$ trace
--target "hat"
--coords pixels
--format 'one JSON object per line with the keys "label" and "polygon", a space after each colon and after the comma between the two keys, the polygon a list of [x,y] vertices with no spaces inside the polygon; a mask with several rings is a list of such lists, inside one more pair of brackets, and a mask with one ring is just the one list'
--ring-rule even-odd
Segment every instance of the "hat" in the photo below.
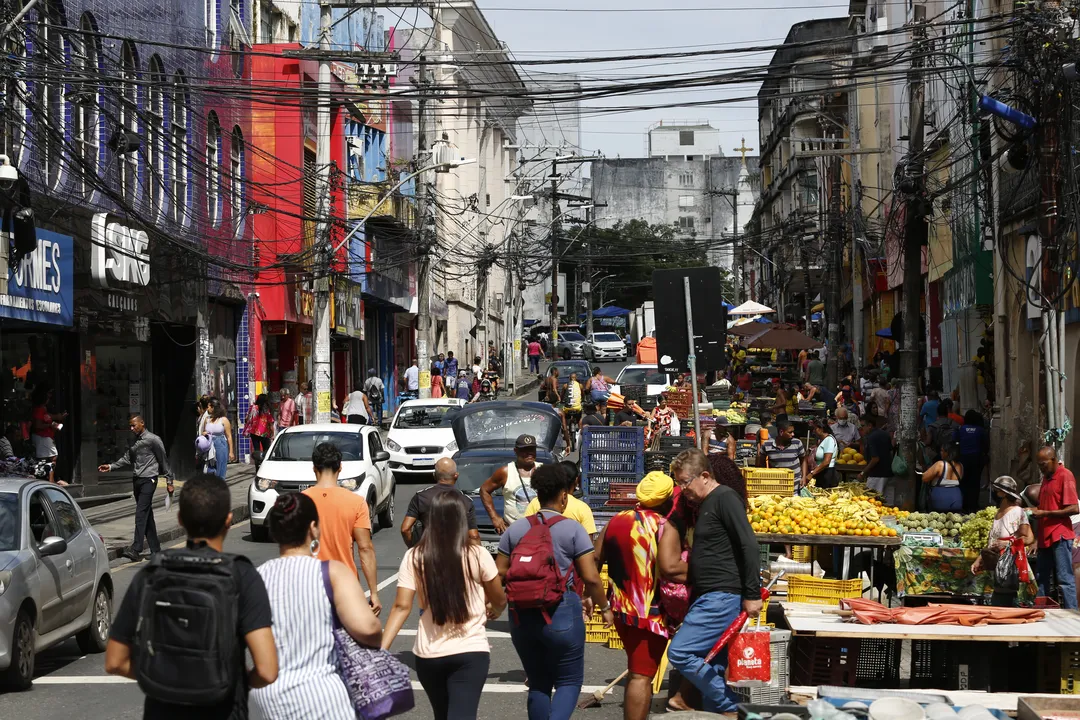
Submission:
{"label": "hat", "polygon": [[522,434],[517,437],[514,446],[515,450],[536,449],[537,445],[536,439],[533,435],[527,434]]}
{"label": "hat", "polygon": [[651,471],[638,484],[636,488],[636,497],[639,504],[648,508],[659,506],[672,497],[674,489],[674,482],[672,478],[661,471]]}
{"label": "hat", "polygon": [[992,489],[1000,491],[1016,500],[1021,500],[1018,490],[1018,485],[1015,479],[1010,476],[1000,476],[992,482]]}

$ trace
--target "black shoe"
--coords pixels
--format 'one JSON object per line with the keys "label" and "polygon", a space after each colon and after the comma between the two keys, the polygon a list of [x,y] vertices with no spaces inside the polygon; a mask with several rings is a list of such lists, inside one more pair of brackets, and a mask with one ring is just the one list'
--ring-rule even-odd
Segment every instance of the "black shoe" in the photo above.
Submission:
{"label": "black shoe", "polygon": [[142,560],[141,553],[137,552],[133,548],[129,546],[124,548],[119,554],[120,558],[121,557],[127,558],[133,562],[138,562]]}

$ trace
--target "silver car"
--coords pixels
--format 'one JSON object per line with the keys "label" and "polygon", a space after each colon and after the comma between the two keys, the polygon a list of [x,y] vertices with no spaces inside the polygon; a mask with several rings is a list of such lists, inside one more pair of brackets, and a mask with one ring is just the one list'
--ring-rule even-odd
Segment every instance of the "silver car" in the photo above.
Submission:
{"label": "silver car", "polygon": [[26,689],[32,684],[35,654],[74,635],[83,653],[104,652],[111,626],[113,587],[104,540],[92,528],[73,499],[62,487],[33,479],[0,479],[0,684],[10,689]]}

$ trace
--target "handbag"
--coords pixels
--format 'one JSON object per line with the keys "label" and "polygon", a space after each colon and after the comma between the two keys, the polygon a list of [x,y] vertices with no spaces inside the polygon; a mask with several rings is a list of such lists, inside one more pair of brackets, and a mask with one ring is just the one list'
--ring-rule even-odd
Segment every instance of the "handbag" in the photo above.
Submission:
{"label": "handbag", "polygon": [[328,560],[320,563],[324,589],[331,604],[335,653],[337,657],[337,670],[344,683],[359,720],[379,720],[406,712],[413,709],[415,702],[408,668],[387,651],[363,646],[356,642],[341,624],[334,605],[332,584],[330,580]]}
{"label": "handbag", "polygon": [[891,466],[892,474],[897,477],[906,477],[909,470],[908,464],[902,453],[894,449],[894,454]]}

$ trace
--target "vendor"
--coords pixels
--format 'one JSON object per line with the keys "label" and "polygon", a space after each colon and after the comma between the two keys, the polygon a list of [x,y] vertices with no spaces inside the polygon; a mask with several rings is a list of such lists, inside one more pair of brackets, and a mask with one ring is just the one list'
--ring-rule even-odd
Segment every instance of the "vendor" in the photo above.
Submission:
{"label": "vendor", "polygon": [[838,444],[836,438],[832,435],[831,428],[826,419],[818,418],[812,423],[812,429],[818,440],[814,460],[818,465],[808,472],[807,483],[812,479],[816,479],[815,485],[820,488],[834,488],[838,483],[835,467],[836,460],[839,456]]}
{"label": "vendor", "polygon": [[[977,574],[985,571],[993,573],[992,563],[996,564],[997,558],[1001,551],[1010,545],[1008,538],[1019,537],[1023,539],[1025,548],[1029,553],[1034,550],[1035,542],[1027,515],[1023,508],[1015,479],[1008,476],[1000,476],[992,482],[991,487],[998,504],[996,515],[990,531],[987,547],[978,557],[972,567],[972,573]],[[991,597],[991,605],[1001,607],[1014,607],[1017,603],[1017,592],[1011,589],[999,592],[996,588]]]}
{"label": "vendor", "polygon": [[838,446],[838,451],[841,452],[849,447],[857,446],[860,439],[860,434],[858,425],[850,421],[848,409],[844,407],[838,407],[835,413],[835,418],[836,422],[831,426],[832,434],[836,439]]}

